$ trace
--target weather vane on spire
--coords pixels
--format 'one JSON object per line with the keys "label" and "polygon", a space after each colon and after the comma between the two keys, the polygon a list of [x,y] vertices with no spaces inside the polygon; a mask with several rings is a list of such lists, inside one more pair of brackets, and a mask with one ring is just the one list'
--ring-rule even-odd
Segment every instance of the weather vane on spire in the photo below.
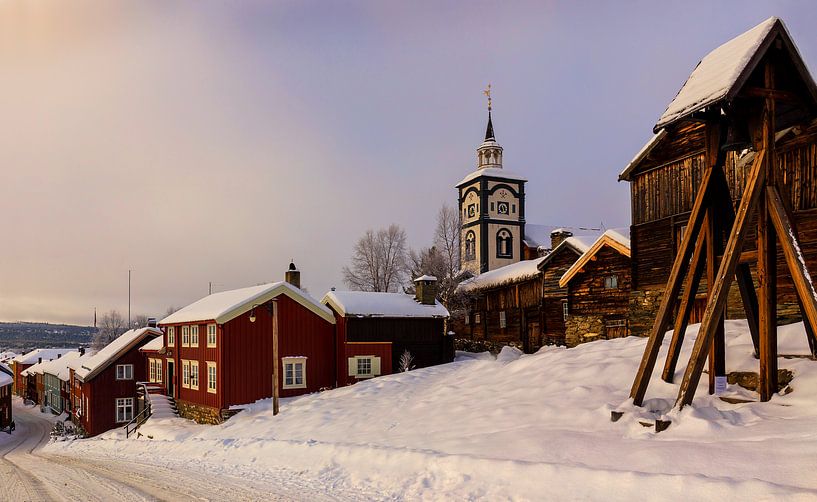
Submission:
{"label": "weather vane on spire", "polygon": [[491,84],[489,83],[486,90],[483,91],[484,95],[487,96],[488,100],[488,111],[490,112],[492,109],[491,87]]}

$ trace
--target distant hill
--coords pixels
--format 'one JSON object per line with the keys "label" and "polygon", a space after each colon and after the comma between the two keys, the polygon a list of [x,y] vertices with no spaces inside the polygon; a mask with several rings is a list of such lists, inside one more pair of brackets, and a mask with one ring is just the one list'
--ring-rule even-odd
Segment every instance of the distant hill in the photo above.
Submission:
{"label": "distant hill", "polygon": [[60,347],[73,348],[89,345],[96,331],[95,327],[58,324],[27,322],[0,322],[0,350],[11,350],[18,353],[36,348]]}

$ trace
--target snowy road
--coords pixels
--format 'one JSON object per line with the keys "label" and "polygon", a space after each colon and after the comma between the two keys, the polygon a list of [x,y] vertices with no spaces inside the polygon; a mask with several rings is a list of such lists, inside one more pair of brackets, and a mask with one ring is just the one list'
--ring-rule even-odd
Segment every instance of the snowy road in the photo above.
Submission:
{"label": "snowy road", "polygon": [[43,453],[39,450],[48,440],[52,424],[35,408],[19,405],[19,400],[15,400],[14,418],[18,429],[10,436],[4,433],[0,437],[0,500],[34,501],[69,500],[100,501],[123,500],[270,500],[287,498],[270,492],[269,487],[254,486],[245,480],[220,475],[216,477],[201,473],[182,471],[159,466],[107,459],[103,461]]}

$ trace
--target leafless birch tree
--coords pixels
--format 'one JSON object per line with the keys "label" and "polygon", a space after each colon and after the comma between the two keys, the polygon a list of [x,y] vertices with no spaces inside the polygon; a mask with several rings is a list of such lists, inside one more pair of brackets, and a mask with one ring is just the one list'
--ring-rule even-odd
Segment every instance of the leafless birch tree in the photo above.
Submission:
{"label": "leafless birch tree", "polygon": [[394,292],[402,283],[403,279],[407,272],[407,249],[405,232],[399,225],[393,224],[387,228],[375,231],[370,229],[359,239],[355,245],[352,256],[351,265],[343,269],[344,281],[351,289],[364,291],[383,292]]}

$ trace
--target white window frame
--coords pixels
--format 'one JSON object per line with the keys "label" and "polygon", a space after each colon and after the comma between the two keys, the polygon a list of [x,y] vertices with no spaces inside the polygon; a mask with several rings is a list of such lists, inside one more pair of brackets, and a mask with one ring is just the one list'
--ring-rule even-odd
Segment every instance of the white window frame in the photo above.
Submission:
{"label": "white window frame", "polygon": [[182,388],[190,388],[190,361],[182,359]]}
{"label": "white window frame", "polygon": [[499,314],[499,320],[500,328],[506,328],[507,326],[507,321],[506,312],[504,311],[500,311]]}
{"label": "white window frame", "polygon": [[174,326],[170,326],[168,327],[167,328],[167,346],[170,347],[175,347],[175,328]]}
{"label": "white window frame", "polygon": [[475,313],[474,317],[475,319],[474,323],[476,324],[480,324],[481,322],[481,318],[480,313]]}
{"label": "white window frame", "polygon": [[190,367],[190,388],[193,390],[199,390],[199,379],[200,375],[199,370],[199,365],[198,361],[189,361]]}
{"label": "white window frame", "polygon": [[190,347],[199,347],[199,325],[191,325],[190,328]]}
{"label": "white window frame", "polygon": [[[134,398],[130,397],[126,398],[115,398],[115,417],[117,423],[123,423],[128,422],[133,419],[134,413]],[[122,414],[120,419],[120,410]]]}
{"label": "white window frame", "polygon": [[[374,355],[359,355],[359,356],[348,357],[348,375],[360,379],[372,378],[381,375],[381,358]],[[358,371],[360,362],[365,360],[369,360],[370,373],[359,373]]]}
{"label": "white window frame", "polygon": [[207,324],[207,337],[206,346],[209,348],[215,348],[217,345],[217,324]]}
{"label": "white window frame", "polygon": [[217,368],[216,363],[211,361],[206,361],[207,371],[207,393],[217,393]]}
{"label": "white window frame", "polygon": [[116,380],[134,380],[134,371],[133,364],[120,364],[116,366]]}
{"label": "white window frame", "polygon": [[[307,386],[306,364],[307,358],[305,357],[282,357],[283,379],[282,389],[299,389],[306,388]],[[297,370],[300,365],[301,372],[301,381],[297,382]]]}
{"label": "white window frame", "polygon": [[156,373],[155,360],[151,358],[150,360],[149,358],[149,382],[155,382],[156,380]]}
{"label": "white window frame", "polygon": [[566,320],[569,316],[569,311],[568,302],[563,300],[562,305],[563,319]]}
{"label": "white window frame", "polygon": [[181,345],[183,347],[189,347],[190,345],[190,336],[189,331],[190,326],[185,325],[181,327],[182,336]]}
{"label": "white window frame", "polygon": [[604,277],[604,285],[605,289],[618,289],[618,274],[612,274]]}

